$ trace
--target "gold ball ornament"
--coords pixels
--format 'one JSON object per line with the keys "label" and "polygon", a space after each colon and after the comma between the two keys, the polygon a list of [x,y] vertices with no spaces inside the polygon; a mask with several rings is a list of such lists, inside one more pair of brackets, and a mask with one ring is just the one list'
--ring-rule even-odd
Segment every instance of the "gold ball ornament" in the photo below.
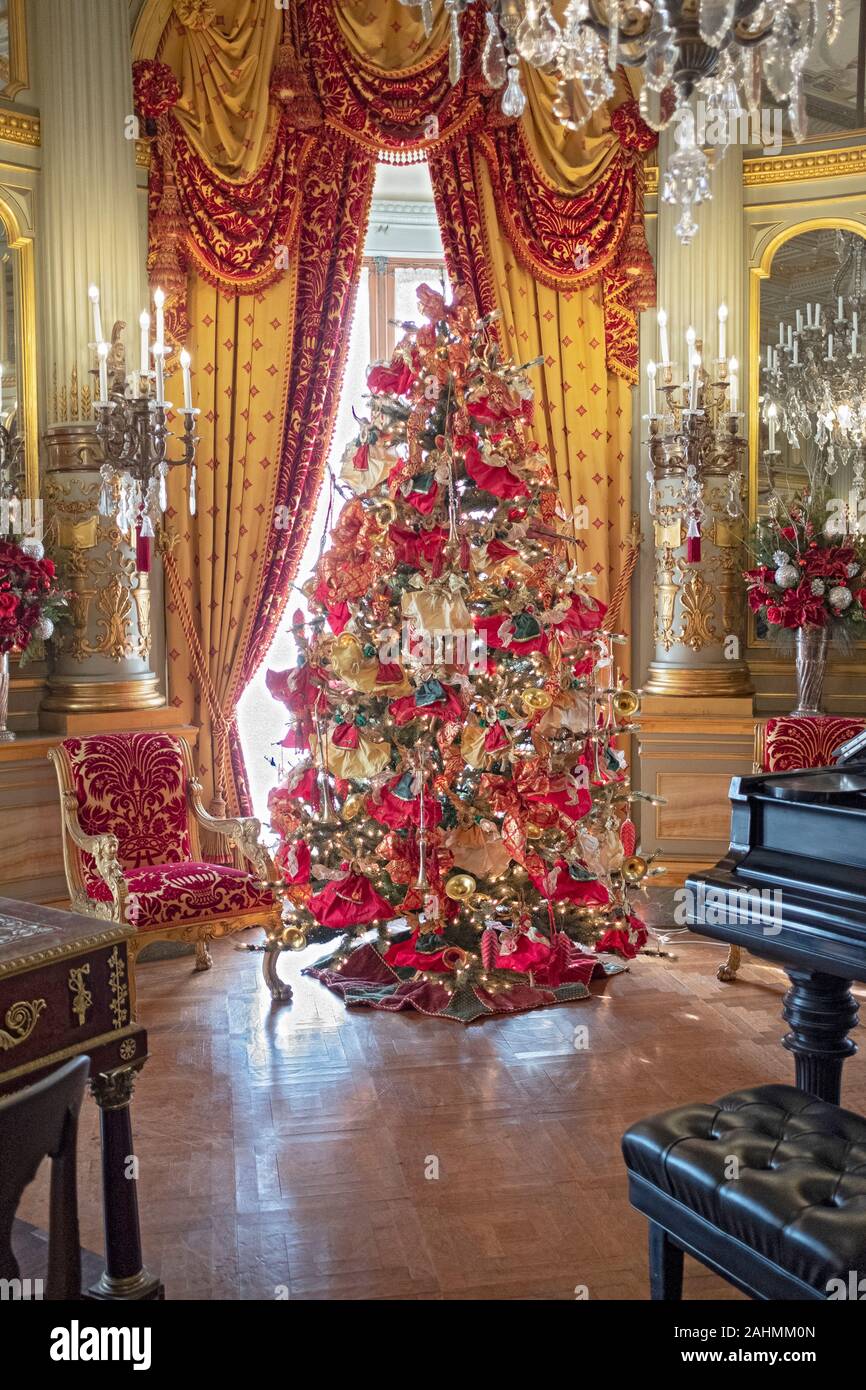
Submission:
{"label": "gold ball ornament", "polygon": [[553,697],[550,692],[540,687],[531,686],[523,689],[520,693],[520,698],[524,707],[529,714],[545,711],[553,704]]}
{"label": "gold ball ornament", "polygon": [[544,828],[536,823],[532,822],[527,822],[524,826],[524,832],[527,838],[534,839],[541,837],[544,832]]}
{"label": "gold ball ornament", "polygon": [[640,883],[647,872],[648,864],[643,857],[635,855],[627,858],[623,861],[621,872],[626,882],[633,885]]}
{"label": "gold ball ornament", "polygon": [[366,803],[366,798],[364,794],[360,793],[351,793],[346,797],[340,810],[341,818],[345,821],[352,821],[363,811]]}
{"label": "gold ball ornament", "polygon": [[280,936],[281,943],[286,949],[297,951],[304,949],[306,945],[306,934],[303,929],[296,926],[289,926],[284,928]]}
{"label": "gold ball ornament", "polygon": [[445,894],[452,900],[463,902],[468,901],[475,894],[477,887],[477,882],[473,876],[467,873],[458,873],[451,875],[445,884]]}
{"label": "gold ball ornament", "polygon": [[315,577],[309,577],[301,586],[301,592],[308,598],[313,598],[318,582]]}
{"label": "gold ball ornament", "polygon": [[612,708],[618,718],[629,718],[637,712],[640,703],[638,695],[630,689],[621,689],[616,691],[612,698]]}
{"label": "gold ball ornament", "polygon": [[374,516],[377,523],[384,528],[390,525],[394,520],[396,516],[397,510],[395,502],[390,499],[385,499],[377,504],[374,510]]}

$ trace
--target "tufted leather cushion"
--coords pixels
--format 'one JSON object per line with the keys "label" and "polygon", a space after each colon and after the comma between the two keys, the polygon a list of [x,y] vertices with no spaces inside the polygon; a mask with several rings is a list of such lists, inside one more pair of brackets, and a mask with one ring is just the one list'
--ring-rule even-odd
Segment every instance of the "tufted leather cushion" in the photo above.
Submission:
{"label": "tufted leather cushion", "polygon": [[[253,876],[247,872],[230,866],[205,862],[157,865],[126,871],[124,876],[130,895],[130,917],[140,932],[166,925],[175,925],[205,917],[213,919],[268,910],[272,903],[270,893],[259,889]],[[111,891],[100,880],[88,894],[96,900],[111,901]]]}
{"label": "tufted leather cushion", "polygon": [[[823,1291],[832,1277],[866,1276],[866,1118],[817,1100],[792,1086],[770,1085],[732,1093],[711,1104],[695,1103],[648,1118],[629,1128],[623,1139],[623,1153],[629,1169],[706,1220],[810,1286]],[[731,1177],[731,1158],[738,1160],[739,1177]]]}
{"label": "tufted leather cushion", "polygon": [[764,771],[781,772],[832,766],[835,750],[866,728],[866,720],[856,717],[808,716],[798,718],[786,717],[772,718],[767,721],[765,734]]}

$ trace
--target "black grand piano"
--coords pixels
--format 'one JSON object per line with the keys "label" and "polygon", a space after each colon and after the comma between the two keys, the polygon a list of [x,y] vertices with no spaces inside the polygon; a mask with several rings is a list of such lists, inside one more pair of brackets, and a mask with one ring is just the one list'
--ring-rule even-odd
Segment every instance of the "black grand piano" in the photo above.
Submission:
{"label": "black grand piano", "polygon": [[796,1086],[826,1101],[839,1104],[842,1063],[858,1049],[847,1034],[858,1023],[858,1008],[849,988],[853,981],[866,982],[866,735],[861,734],[837,751],[834,768],[733,778],[730,790],[732,809],[731,844],[727,855],[713,870],[688,878],[688,926],[696,932],[745,949],[784,968],[792,984],[784,997],[783,1016],[790,1029],[782,1044],[795,1055]]}

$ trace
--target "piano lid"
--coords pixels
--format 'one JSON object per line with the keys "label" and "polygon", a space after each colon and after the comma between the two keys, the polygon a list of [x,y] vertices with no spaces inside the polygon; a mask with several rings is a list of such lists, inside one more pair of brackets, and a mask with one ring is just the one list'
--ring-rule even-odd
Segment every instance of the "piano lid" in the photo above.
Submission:
{"label": "piano lid", "polygon": [[755,789],[777,800],[812,803],[832,803],[860,807],[866,811],[866,766],[855,767],[807,770],[760,777],[747,780]]}

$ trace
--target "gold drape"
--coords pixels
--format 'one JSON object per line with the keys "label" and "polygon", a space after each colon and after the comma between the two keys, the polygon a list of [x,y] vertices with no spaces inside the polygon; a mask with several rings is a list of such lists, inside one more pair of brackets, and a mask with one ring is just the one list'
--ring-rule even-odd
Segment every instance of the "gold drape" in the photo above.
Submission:
{"label": "gold drape", "polygon": [[[235,703],[234,685],[244,649],[259,573],[274,536],[274,498],[283,437],[297,276],[292,275],[256,295],[229,296],[196,275],[189,282],[189,313],[195,356],[195,403],[200,407],[196,517],[189,517],[184,478],[170,476],[169,529],[180,537],[167,560],[178,572],[184,599],[179,603],[168,589],[167,628],[171,701],[185,721],[200,725],[198,772],[212,794],[223,772],[231,803],[228,722]],[[218,713],[216,719],[193,662],[188,622],[190,614],[197,629]]]}
{"label": "gold drape", "polygon": [[601,282],[570,292],[558,291],[536,281],[518,262],[500,230],[490,180],[483,160],[479,160],[477,172],[483,200],[484,239],[497,305],[502,317],[503,348],[518,361],[544,360],[530,373],[537,393],[533,433],[553,461],[564,507],[574,518],[580,568],[598,575],[594,593],[606,601],[616,582],[623,560],[631,515],[631,387],[620,375],[606,368],[605,321]]}

